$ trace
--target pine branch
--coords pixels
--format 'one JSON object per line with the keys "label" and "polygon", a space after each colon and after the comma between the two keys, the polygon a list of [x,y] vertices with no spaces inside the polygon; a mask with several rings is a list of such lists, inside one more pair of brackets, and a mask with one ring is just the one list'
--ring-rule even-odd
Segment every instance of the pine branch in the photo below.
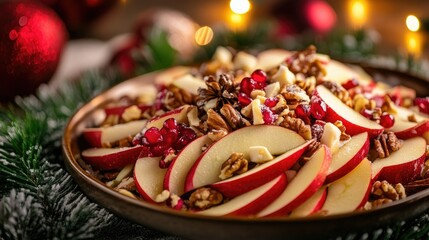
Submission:
{"label": "pine branch", "polygon": [[[79,82],[66,84],[57,91],[47,88],[42,88],[36,96],[17,100],[17,104],[21,107],[20,111],[1,113],[0,124],[0,189],[2,195],[6,194],[0,203],[1,224],[0,229],[1,237],[7,239],[80,239],[93,237],[96,232],[108,224],[112,218],[110,214],[89,201],[77,188],[70,175],[66,173],[59,163],[62,130],[68,119],[78,107],[103,90],[115,83],[117,78],[107,78],[95,73],[88,75]],[[18,209],[23,209],[25,214]]]}

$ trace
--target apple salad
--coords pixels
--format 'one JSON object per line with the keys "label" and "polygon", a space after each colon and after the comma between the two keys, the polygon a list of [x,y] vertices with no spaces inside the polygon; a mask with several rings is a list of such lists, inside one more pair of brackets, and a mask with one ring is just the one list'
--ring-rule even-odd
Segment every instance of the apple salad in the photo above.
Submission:
{"label": "apple salad", "polygon": [[136,98],[125,97],[104,108],[104,117],[101,124],[83,129],[83,135],[89,147],[81,152],[84,168],[111,188],[129,197],[183,211],[216,216],[230,215],[252,217],[303,217],[311,215],[329,215],[376,208],[429,187],[427,152],[429,129],[429,98],[417,98],[414,90],[401,86],[392,87],[374,81],[361,70],[352,68],[317,52],[313,45],[301,51],[270,50],[254,55],[222,47],[218,48],[211,60],[193,68],[174,68],[159,74],[154,83],[156,91],[143,92]]}

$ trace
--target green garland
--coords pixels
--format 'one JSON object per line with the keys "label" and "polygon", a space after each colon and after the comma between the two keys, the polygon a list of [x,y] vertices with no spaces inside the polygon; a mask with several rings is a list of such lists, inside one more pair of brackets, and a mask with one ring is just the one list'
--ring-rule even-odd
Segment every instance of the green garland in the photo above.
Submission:
{"label": "green garland", "polygon": [[[36,95],[16,100],[16,105],[0,112],[0,239],[85,239],[89,238],[112,239],[113,233],[121,233],[125,237],[142,239],[134,232],[144,233],[144,237],[155,239],[165,238],[176,239],[118,219],[86,198],[78,188],[62,165],[61,138],[65,124],[71,116],[79,107],[104,90],[119,82],[121,78],[114,70],[103,70],[96,72],[88,73],[77,82],[67,82],[58,91],[43,86]],[[238,48],[255,49],[291,45],[291,41],[266,45],[268,35],[266,25],[262,25],[253,32],[241,33],[226,32],[217,36],[212,44],[199,50],[195,56],[197,62],[208,58],[218,44],[227,44]],[[335,239],[427,239],[429,231],[429,214],[424,214],[417,218],[368,233],[351,234]],[[138,74],[172,66],[177,60],[176,53],[166,40],[166,34],[155,31],[146,46],[150,53],[150,57],[146,56],[140,63]],[[339,44],[338,39],[330,39],[325,42],[315,42],[327,51]],[[350,54],[348,46],[340,46],[338,54],[345,56]],[[375,49],[369,48],[364,54],[370,54]],[[362,37],[354,39],[360,44],[359,40],[368,41]],[[120,228],[122,232],[112,230]]]}

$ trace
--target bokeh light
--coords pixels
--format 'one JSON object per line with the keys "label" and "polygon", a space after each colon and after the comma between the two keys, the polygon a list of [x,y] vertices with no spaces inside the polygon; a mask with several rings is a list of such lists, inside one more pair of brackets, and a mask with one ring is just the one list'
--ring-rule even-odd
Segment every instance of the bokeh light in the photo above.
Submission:
{"label": "bokeh light", "polygon": [[251,6],[250,2],[247,0],[231,0],[230,3],[230,7],[232,11],[233,12],[237,14],[244,14],[248,12],[250,10]]}
{"label": "bokeh light", "polygon": [[196,31],[195,36],[195,40],[198,45],[203,46],[209,44],[213,38],[214,32],[213,34],[213,30],[209,27],[207,26],[203,26]]}
{"label": "bokeh light", "polygon": [[420,27],[420,23],[419,19],[415,16],[413,15],[409,15],[408,17],[407,15],[406,21],[406,25],[409,30],[414,32],[418,31]]}

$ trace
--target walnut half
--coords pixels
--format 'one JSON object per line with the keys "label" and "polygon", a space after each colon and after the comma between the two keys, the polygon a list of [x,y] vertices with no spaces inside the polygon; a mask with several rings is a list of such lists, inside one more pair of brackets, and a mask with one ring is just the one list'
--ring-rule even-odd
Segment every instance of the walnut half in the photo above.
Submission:
{"label": "walnut half", "polygon": [[237,175],[247,172],[248,168],[249,161],[248,160],[244,158],[244,154],[242,153],[232,153],[230,157],[222,164],[221,171],[219,178],[223,180],[231,177]]}
{"label": "walnut half", "polygon": [[210,208],[210,207],[218,205],[222,203],[223,201],[223,195],[219,192],[213,189],[205,187],[196,190],[192,193],[189,199],[189,204],[191,208],[196,209],[201,209],[201,210]]}

